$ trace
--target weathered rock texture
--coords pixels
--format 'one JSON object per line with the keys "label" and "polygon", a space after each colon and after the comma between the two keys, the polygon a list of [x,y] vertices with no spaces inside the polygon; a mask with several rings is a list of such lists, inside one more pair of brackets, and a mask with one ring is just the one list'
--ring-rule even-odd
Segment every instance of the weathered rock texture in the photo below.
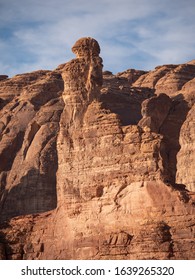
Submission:
{"label": "weathered rock texture", "polygon": [[194,105],[189,112],[186,120],[182,126],[181,129],[179,143],[180,141],[181,148],[177,155],[177,177],[176,179],[178,183],[182,183],[188,187],[188,190],[195,191],[195,173],[194,169],[195,159],[195,118],[194,120],[195,112],[195,105]]}
{"label": "weathered rock texture", "polygon": [[168,65],[157,67],[154,71],[148,72],[131,69],[115,75],[108,71],[102,72],[102,60],[99,56],[100,48],[97,40],[87,37],[77,41],[72,49],[76,58],[52,71],[40,71],[16,76],[11,79],[4,78],[0,83],[0,140],[0,220],[0,259],[195,259],[195,222],[194,133],[194,96],[195,66],[193,61],[182,65]]}
{"label": "weathered rock texture", "polygon": [[0,148],[0,184],[1,202],[0,207],[1,215],[0,219],[3,220],[10,217],[25,214],[39,213],[55,208],[57,204],[56,186],[56,173],[58,166],[56,147],[56,142],[59,125],[60,115],[63,109],[63,103],[60,98],[63,90],[63,83],[59,74],[54,72],[44,71],[39,71],[28,74],[20,75],[13,78],[1,82],[0,94],[4,105],[0,112],[0,130],[1,132],[0,137],[1,141]]}

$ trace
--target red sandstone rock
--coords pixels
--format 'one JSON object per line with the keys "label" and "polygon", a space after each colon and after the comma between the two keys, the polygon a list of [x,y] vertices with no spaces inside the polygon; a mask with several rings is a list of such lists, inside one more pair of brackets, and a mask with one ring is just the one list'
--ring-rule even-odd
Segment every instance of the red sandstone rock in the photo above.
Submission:
{"label": "red sandstone rock", "polygon": [[194,67],[193,62],[181,65],[169,65],[161,66],[150,72],[130,70],[114,75],[110,72],[102,73],[102,60],[99,56],[100,50],[98,42],[88,36],[77,41],[72,49],[77,57],[66,64],[61,65],[54,71],[40,71],[16,76],[10,79],[0,81],[0,218],[0,259],[195,259],[195,248],[194,235],[195,213],[193,144],[194,138]]}
{"label": "red sandstone rock", "polygon": [[171,99],[165,94],[160,94],[160,95],[146,99],[142,104],[142,114],[143,118],[140,121],[138,125],[142,127],[148,126],[153,132],[159,132],[160,128],[168,115],[171,107],[172,103]]}
{"label": "red sandstone rock", "polygon": [[[1,174],[0,178],[1,186],[1,220],[10,217],[24,214],[42,212],[52,209],[56,207],[56,188],[55,188],[57,164],[56,143],[56,135],[59,128],[59,120],[63,105],[59,98],[63,89],[63,83],[59,74],[54,72],[44,71],[39,71],[28,74],[17,76],[11,79],[1,82],[1,88],[2,96],[7,103],[0,112],[1,121],[0,124],[1,133],[0,156],[0,170]],[[11,99],[9,93],[13,94]]]}
{"label": "red sandstone rock", "polygon": [[6,75],[0,75],[0,81],[7,79],[9,77]]}
{"label": "red sandstone rock", "polygon": [[116,76],[117,77],[121,77],[119,78],[123,77],[127,79],[130,84],[133,84],[137,79],[138,81],[138,78],[142,76],[143,78],[144,74],[149,73],[146,71],[140,70],[130,69],[129,69],[123,72],[118,73]]}
{"label": "red sandstone rock", "polygon": [[195,114],[195,106],[193,106],[189,112],[185,121],[181,128],[180,136],[179,141],[181,148],[177,155],[177,178],[176,176],[177,183],[186,185],[188,189],[189,190],[195,192],[195,174],[194,170],[195,152],[195,122],[194,118]]}

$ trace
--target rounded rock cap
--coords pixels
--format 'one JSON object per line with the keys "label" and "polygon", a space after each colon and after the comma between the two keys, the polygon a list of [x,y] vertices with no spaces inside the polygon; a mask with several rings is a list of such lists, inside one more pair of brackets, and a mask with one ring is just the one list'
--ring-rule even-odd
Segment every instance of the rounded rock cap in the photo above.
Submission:
{"label": "rounded rock cap", "polygon": [[72,52],[78,57],[88,56],[90,54],[98,56],[100,52],[100,47],[98,43],[94,38],[88,37],[83,37],[76,41],[76,42],[72,48]]}

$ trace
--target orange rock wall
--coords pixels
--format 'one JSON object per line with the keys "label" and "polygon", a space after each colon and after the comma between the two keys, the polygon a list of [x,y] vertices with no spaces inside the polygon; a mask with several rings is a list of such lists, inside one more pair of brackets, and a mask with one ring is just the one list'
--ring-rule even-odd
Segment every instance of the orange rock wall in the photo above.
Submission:
{"label": "orange rock wall", "polygon": [[102,73],[102,60],[99,56],[100,48],[96,40],[88,37],[79,39],[72,48],[76,58],[52,71],[38,71],[16,76],[10,79],[4,75],[0,82],[0,220],[0,259],[195,259],[194,226],[195,222],[194,209],[195,202],[194,163],[194,106],[194,61],[180,65],[163,65],[148,73],[132,69],[114,75],[108,71]]}

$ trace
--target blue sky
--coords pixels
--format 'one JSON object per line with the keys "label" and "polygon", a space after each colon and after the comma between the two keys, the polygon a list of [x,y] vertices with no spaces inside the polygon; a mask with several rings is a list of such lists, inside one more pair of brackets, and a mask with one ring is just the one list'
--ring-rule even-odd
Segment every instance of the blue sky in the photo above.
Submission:
{"label": "blue sky", "polygon": [[0,0],[0,74],[5,74],[12,76],[19,73],[23,73],[41,69],[54,69],[60,64],[75,58],[70,49],[75,42],[80,37],[88,36],[93,37],[99,42],[101,49],[101,56],[104,62],[104,70],[109,70],[115,73],[131,68],[149,70],[158,65],[174,63],[184,63],[195,58],[195,0],[100,0],[96,1],[92,0]]}

